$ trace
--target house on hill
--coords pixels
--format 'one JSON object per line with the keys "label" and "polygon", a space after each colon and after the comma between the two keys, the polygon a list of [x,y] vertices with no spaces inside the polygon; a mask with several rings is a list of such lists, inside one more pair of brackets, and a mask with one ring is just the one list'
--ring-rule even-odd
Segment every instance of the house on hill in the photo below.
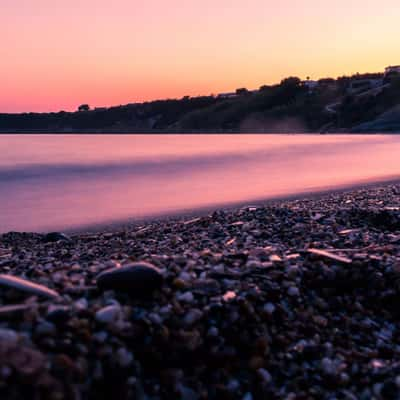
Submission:
{"label": "house on hill", "polygon": [[318,86],[318,82],[316,81],[307,79],[307,80],[301,82],[301,86],[307,88],[310,93],[314,91]]}
{"label": "house on hill", "polygon": [[380,87],[383,83],[383,79],[364,79],[360,78],[362,79],[353,79],[350,83],[349,87],[348,88],[348,93],[350,94],[354,94],[374,89]]}
{"label": "house on hill", "polygon": [[231,92],[227,93],[221,93],[217,95],[217,99],[228,99],[235,98],[239,96],[236,92]]}
{"label": "house on hill", "polygon": [[393,74],[400,74],[400,65],[396,65],[398,66],[390,66],[385,68],[385,76]]}

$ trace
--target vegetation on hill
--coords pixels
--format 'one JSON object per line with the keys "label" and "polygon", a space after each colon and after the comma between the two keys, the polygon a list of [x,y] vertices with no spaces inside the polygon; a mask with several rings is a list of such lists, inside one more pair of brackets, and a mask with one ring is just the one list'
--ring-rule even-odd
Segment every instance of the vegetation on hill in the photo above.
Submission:
{"label": "vegetation on hill", "polygon": [[216,127],[223,130],[260,131],[289,130],[293,128],[297,130],[306,131],[318,129],[322,124],[327,122],[327,117],[323,112],[323,101],[324,93],[319,91],[311,94],[298,78],[287,78],[278,85],[262,87],[258,92],[244,95],[214,104],[213,106],[191,112],[184,116],[176,126],[182,129],[210,130]]}
{"label": "vegetation on hill", "polygon": [[339,110],[340,121],[338,123],[345,128],[351,128],[358,125],[375,119],[379,116],[395,106],[400,104],[400,77],[395,77],[389,82],[387,82],[387,86],[381,91],[375,95],[368,95],[364,96],[360,95],[356,96],[352,95],[348,95],[344,98]]}
{"label": "vegetation on hill", "polygon": [[[256,92],[242,88],[227,96],[185,97],[181,99],[172,99],[91,110],[88,104],[82,104],[76,112],[5,114],[0,114],[0,131],[84,132],[88,131],[115,132],[119,131],[146,132],[158,131],[173,132],[227,131],[240,132],[308,132],[343,131],[352,129],[374,119],[400,103],[400,76],[393,76],[384,78],[383,74],[366,74],[347,77],[321,79],[317,82],[307,81],[303,82],[297,77],[286,78],[276,85],[262,86]],[[372,90],[368,89],[369,81],[379,84]]]}

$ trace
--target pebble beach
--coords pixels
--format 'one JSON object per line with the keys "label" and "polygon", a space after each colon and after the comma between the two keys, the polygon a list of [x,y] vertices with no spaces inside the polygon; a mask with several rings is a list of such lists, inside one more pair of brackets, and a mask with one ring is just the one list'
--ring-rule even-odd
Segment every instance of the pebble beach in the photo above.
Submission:
{"label": "pebble beach", "polygon": [[133,399],[146,400],[169,399],[195,400],[320,399],[400,399],[400,184],[393,183],[296,200],[275,201],[267,204],[213,212],[208,215],[164,219],[96,233],[63,234],[7,233],[0,236],[0,399]]}

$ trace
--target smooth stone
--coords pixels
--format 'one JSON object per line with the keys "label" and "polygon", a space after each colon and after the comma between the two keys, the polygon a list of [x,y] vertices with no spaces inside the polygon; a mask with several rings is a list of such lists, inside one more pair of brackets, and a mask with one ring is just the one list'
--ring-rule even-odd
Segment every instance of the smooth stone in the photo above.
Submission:
{"label": "smooth stone", "polygon": [[10,329],[0,328],[0,341],[9,344],[16,344],[18,341],[18,335],[15,331]]}
{"label": "smooth stone", "polygon": [[72,241],[70,237],[62,233],[58,232],[49,232],[51,233],[47,233],[42,239],[42,242],[47,243],[52,243],[61,241],[65,241],[70,242]]}
{"label": "smooth stone", "polygon": [[124,348],[120,348],[116,353],[116,358],[118,363],[121,367],[125,368],[129,367],[132,363],[134,359],[133,354],[126,349]]}
{"label": "smooth stone", "polygon": [[115,268],[102,272],[97,278],[97,284],[100,289],[105,290],[112,290],[130,292],[131,295],[147,294],[161,287],[163,281],[163,277],[159,269],[151,264],[143,262],[138,262],[136,263],[132,263],[119,268]]}
{"label": "smooth stone", "polygon": [[148,319],[152,322],[157,325],[161,325],[163,321],[161,317],[157,314],[155,313],[151,313],[148,315]]}
{"label": "smooth stone", "polygon": [[101,343],[105,343],[108,337],[108,333],[104,331],[100,331],[93,334],[92,337],[96,342]]}
{"label": "smooth stone", "polygon": [[44,321],[38,325],[36,326],[35,333],[40,336],[51,336],[55,334],[56,332],[56,328],[54,324],[50,322]]}
{"label": "smooth stone", "polygon": [[263,382],[267,384],[271,382],[272,381],[272,377],[269,372],[265,369],[263,368],[261,368],[257,371]]}
{"label": "smooth stone", "polygon": [[275,312],[276,308],[274,304],[270,303],[266,303],[263,308],[266,313],[270,315],[271,315]]}
{"label": "smooth stone", "polygon": [[186,387],[180,384],[179,386],[180,398],[182,400],[198,400],[200,397],[197,393],[190,388],[188,387]]}
{"label": "smooth stone", "polygon": [[202,318],[203,314],[200,310],[196,309],[192,309],[188,311],[184,318],[184,324],[187,326],[191,326]]}
{"label": "smooth stone", "polygon": [[235,392],[240,389],[240,383],[239,381],[235,379],[231,379],[226,386],[227,390],[231,392]]}
{"label": "smooth stone", "polygon": [[194,301],[194,297],[192,293],[190,292],[185,292],[185,293],[178,295],[177,298],[178,300],[183,302],[192,303]]}
{"label": "smooth stone", "polygon": [[82,298],[74,302],[74,308],[79,311],[83,311],[87,309],[89,305],[87,300],[86,298]]}
{"label": "smooth stone", "polygon": [[56,298],[60,295],[55,291],[48,288],[42,285],[34,283],[25,279],[24,279],[10,275],[0,274],[0,286],[3,286],[18,290],[35,295],[41,296],[49,298]]}
{"label": "smooth stone", "polygon": [[47,312],[46,319],[51,322],[57,324],[61,324],[66,322],[69,320],[71,312],[70,308],[65,306],[52,305],[48,308]]}
{"label": "smooth stone", "polygon": [[288,291],[289,296],[296,297],[300,295],[300,292],[298,288],[294,286],[293,286],[289,288]]}
{"label": "smooth stone", "polygon": [[106,324],[111,324],[117,321],[121,318],[122,313],[121,308],[119,305],[112,305],[105,307],[96,312],[95,317],[97,321]]}
{"label": "smooth stone", "polygon": [[207,333],[207,336],[212,337],[218,337],[219,333],[219,332],[218,328],[214,327],[210,327]]}

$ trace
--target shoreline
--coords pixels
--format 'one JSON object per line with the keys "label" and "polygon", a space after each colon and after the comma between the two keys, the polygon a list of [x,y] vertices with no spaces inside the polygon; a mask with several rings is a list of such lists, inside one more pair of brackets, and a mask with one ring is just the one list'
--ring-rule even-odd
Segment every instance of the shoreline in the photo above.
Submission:
{"label": "shoreline", "polygon": [[105,400],[110,398],[127,399],[239,400],[286,399],[395,399],[400,397],[400,311],[400,185],[396,182],[293,200],[284,200],[262,206],[217,211],[197,218],[162,220],[143,227],[136,226],[114,231],[70,236],[12,233],[0,235],[0,397],[13,399],[26,398],[59,399],[81,398]]}
{"label": "shoreline", "polygon": [[0,131],[0,137],[3,135],[142,135],[202,135],[200,134],[209,135],[285,135],[396,135],[400,134],[400,130],[372,131],[352,131],[349,129],[338,131],[327,132],[317,131],[309,131],[299,132],[287,131],[265,130],[247,132],[249,131],[233,130],[180,130],[145,130],[141,129],[135,130],[130,129],[122,130],[85,130],[67,131],[47,130],[40,129],[38,130],[8,130]]}
{"label": "shoreline", "polygon": [[87,233],[101,233],[102,231],[113,232],[123,229],[131,229],[135,226],[160,223],[164,221],[176,221],[189,218],[203,217],[213,212],[220,211],[236,211],[241,208],[249,206],[267,206],[281,203],[281,202],[310,199],[315,200],[328,195],[338,195],[350,191],[361,189],[368,189],[383,185],[400,184],[400,175],[373,180],[368,179],[364,181],[356,183],[352,183],[330,187],[315,188],[298,193],[283,195],[279,195],[267,198],[259,198],[230,203],[222,203],[213,205],[155,214],[147,216],[135,218],[126,218],[107,222],[91,224],[85,224],[78,226],[59,230],[71,235],[77,235]]}

